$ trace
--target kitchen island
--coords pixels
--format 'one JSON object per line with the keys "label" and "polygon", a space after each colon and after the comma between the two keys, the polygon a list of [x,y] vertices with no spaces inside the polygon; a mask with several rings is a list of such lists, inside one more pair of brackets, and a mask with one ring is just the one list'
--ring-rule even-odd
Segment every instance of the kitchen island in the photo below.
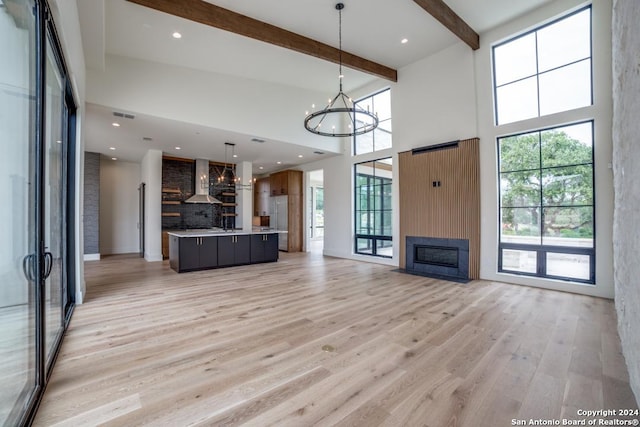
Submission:
{"label": "kitchen island", "polygon": [[268,262],[274,262],[278,260],[278,231],[267,230],[251,231],[225,231],[214,229],[206,229],[202,230],[176,231],[168,232],[169,240],[169,257],[170,267],[178,273],[199,270]]}

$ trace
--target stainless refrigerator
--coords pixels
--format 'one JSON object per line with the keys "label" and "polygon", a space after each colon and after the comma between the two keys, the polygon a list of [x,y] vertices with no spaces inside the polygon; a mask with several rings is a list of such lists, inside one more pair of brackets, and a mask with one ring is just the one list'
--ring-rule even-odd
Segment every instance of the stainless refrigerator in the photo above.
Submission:
{"label": "stainless refrigerator", "polygon": [[280,196],[272,196],[270,202],[271,207],[270,214],[270,226],[279,232],[278,235],[278,242],[279,250],[288,251],[288,195],[282,195]]}

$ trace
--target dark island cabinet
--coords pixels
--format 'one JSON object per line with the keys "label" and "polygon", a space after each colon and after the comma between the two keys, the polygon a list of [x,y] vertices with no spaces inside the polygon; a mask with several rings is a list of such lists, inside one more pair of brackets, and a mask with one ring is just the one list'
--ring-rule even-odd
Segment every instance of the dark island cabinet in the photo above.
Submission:
{"label": "dark island cabinet", "polygon": [[278,261],[278,234],[273,233],[271,234],[253,234],[251,237],[251,263],[257,263]]}
{"label": "dark island cabinet", "polygon": [[175,236],[170,236],[170,267],[179,272],[213,268],[218,266],[218,237],[185,237],[179,238]]}
{"label": "dark island cabinet", "polygon": [[249,235],[234,235],[230,236],[218,236],[218,266],[222,267],[223,266],[247,264],[251,262],[250,258],[251,236]]}

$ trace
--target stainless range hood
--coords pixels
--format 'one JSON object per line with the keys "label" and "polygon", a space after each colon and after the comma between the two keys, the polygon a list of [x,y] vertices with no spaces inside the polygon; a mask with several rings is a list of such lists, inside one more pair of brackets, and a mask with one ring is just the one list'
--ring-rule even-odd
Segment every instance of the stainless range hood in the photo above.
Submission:
{"label": "stainless range hood", "polygon": [[195,194],[183,202],[188,203],[217,204],[223,203],[221,201],[209,195],[209,161],[205,159],[195,159]]}

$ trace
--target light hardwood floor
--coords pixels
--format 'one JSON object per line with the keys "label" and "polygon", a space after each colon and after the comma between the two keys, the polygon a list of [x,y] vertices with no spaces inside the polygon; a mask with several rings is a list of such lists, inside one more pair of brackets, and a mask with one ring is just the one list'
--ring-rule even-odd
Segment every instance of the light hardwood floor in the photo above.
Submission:
{"label": "light hardwood floor", "polygon": [[277,263],[177,274],[164,263],[147,263],[134,257],[114,257],[87,263],[87,303],[77,307],[34,425],[41,426],[227,425],[280,426],[340,425],[367,426],[511,426],[511,419],[583,419],[576,410],[636,408],[620,347],[613,304],[608,300],[486,281],[458,284],[399,273],[386,266],[300,253],[282,255]]}

